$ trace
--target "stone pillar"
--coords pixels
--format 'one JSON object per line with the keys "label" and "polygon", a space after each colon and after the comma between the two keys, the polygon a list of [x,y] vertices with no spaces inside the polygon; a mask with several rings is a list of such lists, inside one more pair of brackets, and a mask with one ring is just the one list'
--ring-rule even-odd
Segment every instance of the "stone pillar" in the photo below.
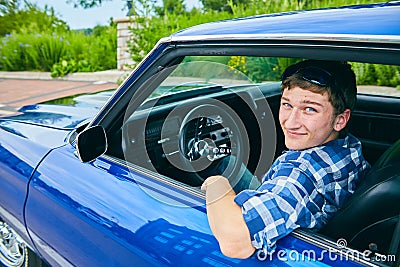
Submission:
{"label": "stone pillar", "polygon": [[117,66],[118,70],[129,70],[130,68],[134,63],[130,56],[128,44],[132,38],[132,34],[130,29],[133,25],[133,24],[130,17],[124,17],[126,18],[115,19],[114,22],[117,23]]}

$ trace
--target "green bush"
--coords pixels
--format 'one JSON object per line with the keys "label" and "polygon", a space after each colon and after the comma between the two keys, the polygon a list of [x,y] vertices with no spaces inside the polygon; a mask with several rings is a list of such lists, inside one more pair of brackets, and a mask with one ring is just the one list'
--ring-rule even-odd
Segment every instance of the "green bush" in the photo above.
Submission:
{"label": "green bush", "polygon": [[[154,17],[143,17],[137,16],[133,23],[134,27],[131,29],[133,37],[130,46],[130,50],[131,56],[134,62],[139,63],[161,38],[183,29],[203,23],[233,18],[290,11],[320,8],[335,7],[356,4],[366,4],[380,2],[380,0],[328,0],[312,1],[286,0],[282,1],[274,0],[269,1],[259,0],[237,1],[227,0],[225,5],[230,7],[223,9],[229,11],[217,12],[210,9],[202,12],[194,8],[191,12],[177,13],[170,13],[166,12]],[[302,59],[283,59],[275,60],[265,58],[237,57],[233,57],[225,64],[252,77],[248,77],[256,82],[279,79],[281,73],[285,68]],[[383,67],[378,65],[354,65],[358,78],[359,84],[371,84],[395,86],[399,83],[399,68],[392,66]],[[151,12],[147,11],[143,13],[149,14]]]}
{"label": "green bush", "polygon": [[0,66],[2,70],[14,70],[18,71],[19,70],[32,69],[32,65],[29,59],[29,54],[26,49],[30,46],[24,42],[26,40],[22,40],[16,36],[8,34],[1,40],[0,55]]}
{"label": "green bush", "polygon": [[52,71],[52,75],[57,76],[62,76],[70,72],[103,70],[116,68],[117,64],[116,54],[117,52],[117,34],[116,25],[112,23],[108,26],[96,26],[90,32],[86,31],[71,31],[66,23],[56,17],[53,9],[46,6],[43,11],[35,5],[24,0],[25,5],[21,10],[19,2],[8,4],[5,9],[0,11],[0,35],[0,70],[13,71]]}
{"label": "green bush", "polygon": [[30,49],[30,56],[33,62],[35,62],[35,69],[45,71],[49,71],[55,63],[59,61],[62,57],[66,55],[68,47],[67,43],[62,36],[55,34],[42,34],[36,38],[32,38],[32,44],[29,46],[33,49]]}
{"label": "green bush", "polygon": [[352,63],[352,68],[356,74],[357,80],[357,84],[362,85],[374,85],[395,87],[399,87],[400,83],[400,66],[396,66],[376,64]]}
{"label": "green bush", "polygon": [[[0,13],[0,42],[0,70],[20,71],[27,70],[50,71],[54,77],[63,76],[72,72],[95,71],[117,68],[117,28],[112,22],[109,26],[97,26],[91,31],[70,31],[67,24],[56,17],[52,8],[41,10],[36,6],[28,3],[24,9],[20,10],[15,6],[6,12]],[[194,9],[189,12],[182,12],[182,8],[174,9],[164,9],[160,13],[152,4],[153,0],[141,0],[144,8],[140,14],[133,9],[134,18],[132,31],[133,37],[129,46],[132,59],[139,63],[161,38],[183,29],[203,23],[233,18],[287,11],[379,2],[372,0],[323,0],[317,1],[301,0],[273,0],[269,1],[261,0],[236,1],[226,0],[224,11],[202,10]],[[295,62],[295,59],[280,59],[232,57],[233,58],[221,58],[222,63],[251,76],[250,80],[257,81],[276,80],[285,67]],[[357,75],[359,84],[371,84],[391,86],[398,86],[400,79],[399,67],[354,63],[353,67]],[[148,14],[159,14],[152,17]]]}
{"label": "green bush", "polygon": [[86,46],[87,49],[85,53],[86,57],[85,58],[91,66],[95,66],[95,70],[117,69],[117,29],[115,24],[110,26],[98,26],[94,28],[93,36],[89,36],[90,45]]}
{"label": "green bush", "polygon": [[41,32],[45,31],[56,32],[63,32],[68,30],[69,28],[66,22],[56,17],[54,9],[47,6],[42,10],[35,5],[24,1],[25,5],[22,9],[17,1],[6,1],[3,4],[0,0],[0,7],[5,4],[4,10],[0,10],[0,36],[3,36],[7,34],[14,32],[18,33],[23,29],[29,28],[33,30],[33,32]]}
{"label": "green bush", "polygon": [[[332,0],[310,1],[286,0],[282,1],[274,0],[269,1],[259,0],[250,0],[245,3],[240,3],[244,1],[227,0],[226,4],[229,8],[230,12],[226,11],[217,12],[211,9],[204,11],[194,9],[189,12],[180,12],[172,13],[164,12],[157,16],[151,17],[142,15],[144,14],[150,14],[152,10],[144,10],[139,14],[133,11],[134,16],[132,21],[133,25],[131,31],[133,37],[129,46],[131,56],[134,62],[139,63],[161,38],[183,29],[199,24],[227,19],[280,12],[318,8],[327,7],[331,7],[355,4],[381,2],[374,0],[357,0],[353,1],[345,0]],[[155,8],[150,5],[146,5],[148,9]],[[233,4],[234,2],[239,4]]]}
{"label": "green bush", "polygon": [[19,33],[7,34],[2,40],[2,45],[0,49],[0,65],[3,70],[35,70],[48,71],[57,60],[64,55],[66,51],[66,44],[63,42],[61,37],[56,34],[51,34],[45,33],[41,34],[37,33],[32,33],[28,30],[24,30]]}
{"label": "green bush", "polygon": [[[23,29],[18,33],[9,34],[1,39],[2,46],[0,48],[0,69],[10,71],[38,70],[39,71],[52,71],[54,76],[62,76],[70,72],[96,71],[100,70],[115,69],[117,64],[116,60],[117,38],[116,28],[114,24],[113,26],[102,26],[103,28],[95,34],[87,35],[78,31],[67,31],[59,33],[51,32],[46,32],[36,33],[28,29]],[[65,62],[68,62],[68,66],[72,64],[74,67],[64,68]],[[66,69],[70,70],[65,73]]]}
{"label": "green bush", "polygon": [[168,36],[180,30],[199,24],[217,20],[221,20],[230,18],[233,16],[227,12],[221,12],[211,11],[203,13],[196,9],[191,10],[193,11],[180,14],[174,14],[167,13],[163,16],[159,17],[137,17],[132,20],[133,27],[130,29],[133,36],[129,46],[131,57],[134,62],[139,63],[161,38]]}

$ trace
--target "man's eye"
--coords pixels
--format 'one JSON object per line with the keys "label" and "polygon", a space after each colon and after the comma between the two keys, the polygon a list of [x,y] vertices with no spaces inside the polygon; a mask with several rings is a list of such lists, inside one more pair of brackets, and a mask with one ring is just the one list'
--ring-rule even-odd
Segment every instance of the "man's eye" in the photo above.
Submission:
{"label": "man's eye", "polygon": [[315,109],[311,107],[306,107],[306,109],[304,109],[308,112],[316,112],[316,109]]}
{"label": "man's eye", "polygon": [[292,106],[288,103],[284,103],[283,101],[282,106],[284,106],[286,108],[291,108]]}

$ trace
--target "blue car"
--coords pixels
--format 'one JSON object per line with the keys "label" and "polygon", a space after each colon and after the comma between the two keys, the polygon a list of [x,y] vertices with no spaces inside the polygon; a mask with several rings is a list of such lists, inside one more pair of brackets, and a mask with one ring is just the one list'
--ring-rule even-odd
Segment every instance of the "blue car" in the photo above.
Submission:
{"label": "blue car", "polygon": [[[181,31],[161,40],[116,91],[76,97],[71,105],[42,104],[23,107],[20,114],[0,118],[0,263],[5,266],[283,266],[399,266],[400,245],[400,2],[274,14],[204,24]],[[211,169],[228,156],[231,160],[224,172],[228,178],[244,163],[253,174],[261,178],[276,157],[285,149],[283,136],[277,117],[280,104],[280,75],[286,66],[305,59],[349,61],[358,76],[358,101],[347,129],[362,141],[364,155],[373,167],[358,189],[341,210],[319,231],[298,229],[278,242],[276,252],[270,256],[256,251],[249,259],[241,260],[224,256],[210,230],[206,214],[205,195],[200,186]]]}

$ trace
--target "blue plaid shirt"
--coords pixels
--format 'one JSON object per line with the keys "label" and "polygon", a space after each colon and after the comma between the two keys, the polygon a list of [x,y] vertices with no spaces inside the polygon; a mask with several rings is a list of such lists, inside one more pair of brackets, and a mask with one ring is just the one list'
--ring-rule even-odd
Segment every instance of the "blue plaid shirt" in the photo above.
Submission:
{"label": "blue plaid shirt", "polygon": [[354,192],[360,180],[368,171],[370,166],[362,154],[360,141],[353,136],[349,135],[344,138],[331,141],[321,146],[315,147],[300,151],[287,151],[277,158],[264,178],[260,187],[256,190],[245,190],[236,195],[235,202],[241,207],[244,218],[250,232],[253,246],[268,253],[273,253],[276,241],[285,236],[297,228],[311,228],[316,229],[321,228]]}

